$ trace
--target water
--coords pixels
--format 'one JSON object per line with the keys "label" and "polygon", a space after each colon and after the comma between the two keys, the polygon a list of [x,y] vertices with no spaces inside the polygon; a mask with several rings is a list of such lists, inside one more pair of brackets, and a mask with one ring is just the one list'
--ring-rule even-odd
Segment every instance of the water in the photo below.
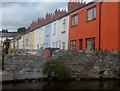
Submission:
{"label": "water", "polygon": [[58,81],[60,82],[39,82],[29,83],[25,83],[9,84],[4,84],[2,85],[3,89],[2,87],[3,91],[5,89],[36,89],[45,90],[50,89],[48,90],[53,89],[62,89],[60,90],[65,89],[113,89],[120,90],[120,81],[62,81],[64,82]]}

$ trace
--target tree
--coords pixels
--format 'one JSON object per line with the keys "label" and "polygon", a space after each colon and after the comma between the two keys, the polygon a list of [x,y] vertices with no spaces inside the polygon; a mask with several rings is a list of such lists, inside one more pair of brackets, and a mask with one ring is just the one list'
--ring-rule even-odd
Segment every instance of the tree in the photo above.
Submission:
{"label": "tree", "polygon": [[18,34],[19,33],[23,33],[26,32],[27,29],[25,27],[21,27],[17,29]]}
{"label": "tree", "polygon": [[2,29],[2,33],[8,33],[8,30],[6,29]]}

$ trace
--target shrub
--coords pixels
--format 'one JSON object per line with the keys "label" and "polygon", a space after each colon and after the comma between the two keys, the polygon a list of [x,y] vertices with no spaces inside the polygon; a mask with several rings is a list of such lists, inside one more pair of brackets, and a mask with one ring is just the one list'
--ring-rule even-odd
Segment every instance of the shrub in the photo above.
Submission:
{"label": "shrub", "polygon": [[[49,75],[47,76],[55,77],[62,80],[70,78],[70,73],[71,73],[69,69],[64,66],[61,62],[52,60],[51,61],[47,61],[44,66],[43,73],[44,74]],[[54,75],[53,76],[53,74],[54,74]]]}

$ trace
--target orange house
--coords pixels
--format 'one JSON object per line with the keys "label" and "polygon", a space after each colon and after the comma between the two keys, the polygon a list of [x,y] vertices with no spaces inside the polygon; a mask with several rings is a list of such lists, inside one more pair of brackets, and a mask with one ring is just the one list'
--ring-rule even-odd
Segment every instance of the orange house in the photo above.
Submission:
{"label": "orange house", "polygon": [[79,50],[88,49],[86,50],[96,49],[100,50],[100,49],[104,50],[113,51],[119,51],[120,49],[120,1],[118,2],[93,2],[82,6],[73,11],[70,15],[69,35],[69,39],[68,46],[69,49],[75,49]]}

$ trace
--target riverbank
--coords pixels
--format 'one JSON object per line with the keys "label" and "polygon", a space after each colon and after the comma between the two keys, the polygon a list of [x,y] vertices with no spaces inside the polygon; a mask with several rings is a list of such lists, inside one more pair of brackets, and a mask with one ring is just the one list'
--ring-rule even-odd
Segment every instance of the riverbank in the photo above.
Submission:
{"label": "riverbank", "polygon": [[95,51],[91,52],[79,51],[58,51],[60,52],[56,52],[52,57],[48,57],[43,55],[40,56],[27,54],[14,54],[8,55],[5,57],[4,64],[5,70],[3,73],[2,78],[3,76],[2,81],[9,81],[18,80],[35,79],[39,79],[48,77],[44,75],[43,75],[42,71],[44,67],[44,64],[48,61],[53,60],[61,62],[64,65],[71,70],[71,76],[72,78],[76,78],[76,80],[87,79],[120,79],[120,62],[119,58],[118,53],[112,52]]}

